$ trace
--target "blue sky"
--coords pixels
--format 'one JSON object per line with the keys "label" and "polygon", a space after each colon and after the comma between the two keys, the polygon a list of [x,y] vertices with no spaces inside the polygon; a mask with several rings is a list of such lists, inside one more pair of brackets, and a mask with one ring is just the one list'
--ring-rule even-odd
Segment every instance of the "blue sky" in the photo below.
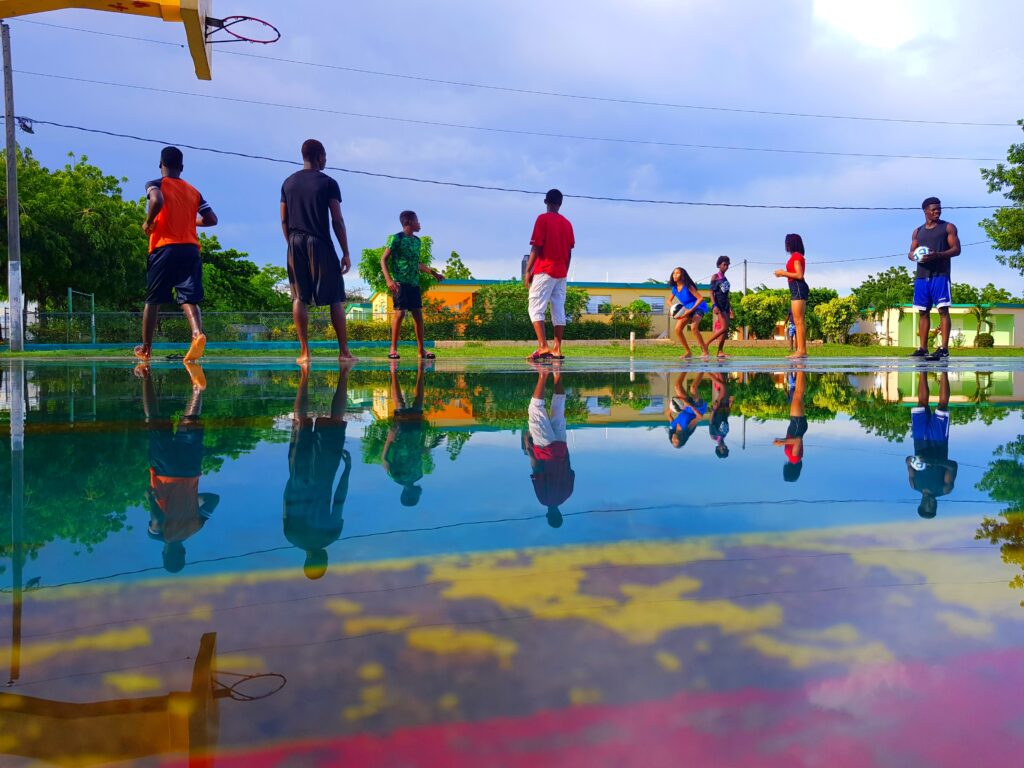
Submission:
{"label": "blue sky", "polygon": [[[790,0],[721,3],[669,0],[468,3],[455,0],[359,3],[216,0],[214,15],[249,14],[273,20],[284,36],[273,48],[229,46],[216,52],[213,82],[198,82],[183,49],[12,22],[15,69],[187,91],[217,99],[162,94],[18,74],[16,78],[17,112],[23,116],[291,159],[308,136],[323,139],[332,165],[408,176],[595,195],[773,204],[913,206],[933,194],[950,206],[1001,202],[986,192],[976,162],[819,156],[694,149],[512,135],[244,104],[222,100],[236,98],[420,120],[553,133],[660,141],[850,152],[1004,158],[1009,144],[1024,140],[1019,127],[976,127],[792,118],[585,101],[440,85],[226,55],[229,50],[351,67],[529,89],[746,109],[1006,123],[1023,117],[1024,57],[1018,39],[1024,8],[1013,0],[989,0],[983,4],[918,0]],[[701,278],[711,274],[717,254],[773,264],[749,266],[749,284],[776,283],[770,272],[785,261],[782,244],[786,232],[800,232],[808,248],[808,281],[844,290],[903,258],[817,266],[815,262],[905,252],[919,212],[753,211],[567,200],[563,210],[577,230],[574,279],[626,281],[664,276],[679,263]],[[516,273],[542,198],[440,187],[337,173],[353,252],[382,244],[404,208],[416,209],[441,261],[454,248],[478,278],[504,278]],[[284,263],[278,220],[279,186],[291,169],[268,163],[186,151],[186,175],[217,209],[221,243],[247,251],[257,263]],[[127,191],[141,196],[144,182],[156,174],[158,146],[38,126],[34,136],[19,135],[46,166],[62,165],[69,150],[84,155],[110,173],[128,178]],[[184,40],[181,27],[153,20],[86,11],[61,11],[25,19],[172,41]],[[955,264],[954,279],[1002,285],[1020,295],[1024,278],[996,262],[988,245],[969,248]],[[985,211],[948,211],[966,243],[986,239],[977,225]]]}

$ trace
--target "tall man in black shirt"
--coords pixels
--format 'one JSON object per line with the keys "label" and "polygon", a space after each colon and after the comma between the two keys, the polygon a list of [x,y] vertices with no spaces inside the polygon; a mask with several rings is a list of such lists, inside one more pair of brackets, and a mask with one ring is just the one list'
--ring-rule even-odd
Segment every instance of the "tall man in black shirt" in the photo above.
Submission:
{"label": "tall man in black shirt", "polygon": [[[281,194],[281,218],[282,230],[288,246],[288,273],[293,303],[293,315],[301,351],[297,362],[303,366],[310,364],[308,340],[308,305],[329,306],[332,324],[337,336],[340,360],[354,359],[348,350],[344,306],[346,299],[343,275],[351,269],[351,263],[345,223],[342,216],[340,188],[335,180],[323,173],[327,159],[324,145],[315,139],[309,139],[302,144],[303,169],[285,179]],[[330,237],[331,228],[344,254],[339,262]]]}
{"label": "tall man in black shirt", "polygon": [[[948,345],[951,327],[949,308],[952,302],[950,259],[962,253],[956,226],[941,219],[941,201],[935,197],[928,197],[922,204],[926,223],[914,230],[908,258],[917,264],[913,303],[915,310],[919,312],[919,329],[920,347],[911,355],[933,361],[949,358]],[[932,354],[928,353],[928,338],[930,330],[930,312],[934,306],[940,315],[941,344]]]}

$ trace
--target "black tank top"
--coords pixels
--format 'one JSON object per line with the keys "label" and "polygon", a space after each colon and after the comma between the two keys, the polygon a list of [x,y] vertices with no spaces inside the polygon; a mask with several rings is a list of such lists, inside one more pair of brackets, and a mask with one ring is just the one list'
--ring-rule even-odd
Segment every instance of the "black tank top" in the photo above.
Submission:
{"label": "black tank top", "polygon": [[[916,230],[916,239],[919,246],[927,246],[931,252],[935,253],[947,250],[949,246],[947,230],[947,222],[939,219],[934,228],[930,229],[922,225]],[[937,259],[933,258],[927,262],[917,264],[916,277],[921,278],[927,278],[939,275],[950,275],[950,258]]]}

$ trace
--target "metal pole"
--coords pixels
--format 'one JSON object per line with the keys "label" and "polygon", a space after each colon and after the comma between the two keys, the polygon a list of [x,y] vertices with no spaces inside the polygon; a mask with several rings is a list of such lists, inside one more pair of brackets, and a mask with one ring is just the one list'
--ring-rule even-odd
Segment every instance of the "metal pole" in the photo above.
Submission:
{"label": "metal pole", "polygon": [[[743,261],[744,277],[744,297],[746,297],[748,291],[747,278],[747,261],[745,258]],[[746,341],[749,337],[748,326],[745,324],[743,327],[743,340]]]}
{"label": "metal pole", "polygon": [[8,291],[11,314],[9,337],[11,352],[23,352],[24,346],[23,306],[20,237],[20,210],[17,179],[17,155],[15,135],[15,122],[13,92],[13,75],[11,59],[10,28],[6,23],[0,23],[0,35],[2,39],[4,78],[7,188],[8,234]]}
{"label": "metal pole", "polygon": [[10,392],[11,497],[12,583],[13,588],[9,687],[13,686],[20,677],[22,620],[24,552],[24,426],[25,414],[24,391],[24,360],[13,360],[9,371],[11,379]]}
{"label": "metal pole", "polygon": [[94,292],[91,296],[91,342],[94,346],[97,342],[96,331],[96,321],[95,298]]}
{"label": "metal pole", "polygon": [[73,291],[69,286],[68,290],[67,309],[66,338],[66,343],[70,343],[70,335],[73,313]]}

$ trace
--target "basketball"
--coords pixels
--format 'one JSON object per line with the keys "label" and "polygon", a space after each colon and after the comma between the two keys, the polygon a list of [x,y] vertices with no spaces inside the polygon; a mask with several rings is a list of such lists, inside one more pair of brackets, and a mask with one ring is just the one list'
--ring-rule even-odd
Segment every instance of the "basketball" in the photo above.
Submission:
{"label": "basketball", "polygon": [[674,318],[678,318],[684,313],[685,309],[684,304],[677,302],[672,305],[671,310],[671,316]]}
{"label": "basketball", "polygon": [[925,246],[920,246],[913,253],[915,261],[919,261],[925,256],[931,253],[930,249]]}

